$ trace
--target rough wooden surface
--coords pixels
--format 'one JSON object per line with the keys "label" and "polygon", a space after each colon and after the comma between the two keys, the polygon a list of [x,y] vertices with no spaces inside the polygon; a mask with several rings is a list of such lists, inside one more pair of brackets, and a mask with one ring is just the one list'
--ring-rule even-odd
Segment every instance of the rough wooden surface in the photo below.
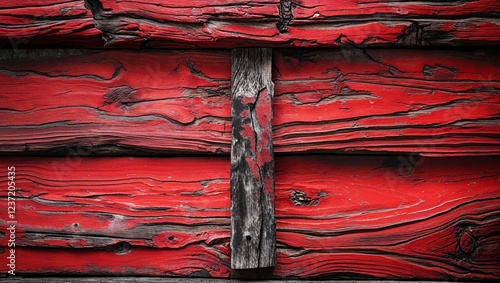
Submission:
{"label": "rough wooden surface", "polygon": [[310,150],[325,150],[387,152],[419,152],[429,155],[454,155],[499,154],[500,95],[500,58],[496,51],[406,50],[379,50],[350,48],[337,51],[290,52],[286,49],[275,53],[275,77],[274,140],[277,152],[294,152]]}
{"label": "rough wooden surface", "polygon": [[[363,45],[375,45],[395,44],[416,46],[439,45],[453,45],[498,44],[500,38],[491,34],[499,34],[500,23],[498,15],[500,8],[497,0],[458,1],[390,1],[341,0],[334,3],[329,0],[293,0],[293,21],[289,28],[292,39],[301,36],[305,37],[308,33],[316,40],[313,44],[327,44],[333,32],[341,27],[346,30],[335,39],[339,44],[352,43]],[[315,24],[324,27],[316,32],[311,31]]]}
{"label": "rough wooden surface", "polygon": [[171,152],[215,152],[223,150],[229,153],[231,124],[230,107],[230,55],[226,52],[175,51],[167,52],[142,52],[110,51],[106,52],[71,50],[20,50],[16,52],[3,50],[1,54],[0,69],[0,119],[2,140],[0,144],[3,153],[10,152],[48,150],[51,154],[55,148],[81,155],[94,150],[112,154],[116,152],[129,153],[131,149],[148,152],[164,151]]}
{"label": "rough wooden surface", "polygon": [[[157,52],[52,50],[14,51],[1,50],[0,58],[0,154],[43,154],[60,152],[73,155],[114,154],[229,153],[231,140],[230,81],[230,51],[179,51]],[[414,152],[429,155],[480,155],[499,154],[500,72],[500,56],[492,49],[462,51],[452,50],[386,50],[345,48],[334,50],[303,51],[287,49],[274,51],[274,71],[275,90],[273,130],[274,151],[278,153],[316,151],[355,152]]]}
{"label": "rough wooden surface", "polygon": [[102,34],[99,30],[95,28],[93,18],[89,10],[85,8],[84,0],[33,0],[29,1],[7,0],[0,1],[0,47],[5,48],[46,47],[52,46],[59,48],[67,46],[75,47],[96,48],[100,48],[104,47],[105,42],[102,38]]}
{"label": "rough wooden surface", "polygon": [[[26,277],[16,276],[18,277],[0,278],[0,281],[13,282],[55,283],[64,282],[86,283],[115,282],[126,282],[155,283],[234,283],[238,282],[257,283],[284,283],[282,282],[291,283],[315,283],[319,282],[315,280],[285,280],[287,281],[279,280],[252,280],[224,279],[190,278],[181,278],[151,277]],[[345,280],[323,280],[320,282],[339,283],[438,283],[455,282],[453,281],[387,281],[361,280],[363,281]]]}
{"label": "rough wooden surface", "polygon": [[291,46],[302,47],[325,46],[342,46],[346,44],[387,46],[400,45],[408,46],[439,45],[497,45],[500,41],[500,30],[498,16],[500,9],[496,0],[430,2],[408,1],[393,2],[357,1],[346,0],[333,2],[326,0],[291,0],[215,1],[203,0],[194,2],[187,6],[176,1],[158,1],[134,0],[117,2],[113,0],[86,0],[87,4],[92,10],[98,29],[102,30],[107,43],[111,45],[141,48],[170,48],[186,47],[225,48],[261,46]]}
{"label": "rough wooden surface", "polygon": [[[456,158],[436,158],[341,156],[321,155],[276,158],[276,204],[278,253],[277,264],[270,276],[281,278],[333,278],[463,280],[499,279],[500,202],[498,157]],[[16,268],[18,275],[28,274],[133,275],[224,277],[236,276],[230,268],[229,158],[28,158],[14,157],[0,159],[0,167],[16,166],[16,185],[22,197],[18,199],[16,253],[18,261]],[[0,271],[4,274],[6,267],[3,247],[0,256]],[[0,183],[6,184],[6,174],[0,174]],[[7,202],[1,201],[0,211],[5,211]],[[6,195],[6,187],[1,186],[0,194]],[[3,236],[0,243],[5,248],[6,240]],[[3,217],[0,225],[6,226]]]}
{"label": "rough wooden surface", "polygon": [[231,101],[232,129],[231,162],[231,267],[235,269],[248,269],[270,267],[276,264],[276,228],[274,202],[274,184],[275,180],[272,132],[274,85],[272,81],[272,50],[268,48],[239,48],[231,51]]}
{"label": "rough wooden surface", "polygon": [[[146,277],[24,277],[19,276],[6,279],[0,277],[0,281],[15,282],[53,283],[66,282],[86,283],[107,282],[130,282],[153,283],[214,283],[234,283],[238,282],[257,283],[261,282],[264,283],[317,283],[317,280],[291,280],[289,279],[285,281],[281,280],[248,280],[228,279],[194,278],[184,278]],[[406,281],[385,280],[381,281],[375,280],[364,280],[360,281],[352,280],[321,280],[321,282],[336,283],[437,283],[456,282],[454,281]]]}
{"label": "rough wooden surface", "polygon": [[300,47],[331,46],[343,46],[347,44],[385,46],[499,45],[500,40],[499,15],[500,9],[496,0],[430,2],[409,1],[385,2],[350,0],[336,1],[334,6],[329,0],[261,0],[243,1],[239,0],[223,1],[198,0],[188,4],[172,0],[151,1],[141,0],[118,1],[112,0],[73,0],[23,1],[5,0],[0,3],[0,46],[8,48],[39,47],[57,47],[66,46],[96,48],[107,46],[116,47],[151,48],[225,48],[263,46],[293,46]]}

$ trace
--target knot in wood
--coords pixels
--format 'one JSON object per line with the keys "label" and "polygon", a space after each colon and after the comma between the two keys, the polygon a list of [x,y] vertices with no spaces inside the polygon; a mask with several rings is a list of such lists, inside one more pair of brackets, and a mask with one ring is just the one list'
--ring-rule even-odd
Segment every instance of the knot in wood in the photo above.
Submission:
{"label": "knot in wood", "polygon": [[468,256],[472,254],[474,251],[476,247],[475,238],[466,231],[463,231],[459,237],[459,247],[462,253]]}
{"label": "knot in wood", "polygon": [[116,243],[113,250],[115,253],[116,254],[121,255],[129,253],[131,250],[131,244],[127,242],[120,242]]}
{"label": "knot in wood", "polygon": [[291,0],[280,0],[278,11],[279,13],[279,20],[277,26],[278,31],[281,33],[287,33],[288,31],[288,26],[290,25],[294,18],[292,10],[293,8],[293,4]]}
{"label": "knot in wood", "polygon": [[124,85],[112,88],[106,93],[104,97],[105,99],[105,104],[110,104],[114,103],[119,102],[122,104],[126,104],[130,102],[130,100],[134,94],[136,92],[131,87]]}
{"label": "knot in wood", "polygon": [[318,193],[316,198],[309,197],[305,192],[298,190],[291,190],[290,192],[291,194],[290,199],[295,206],[316,206],[320,203],[319,202],[322,197],[326,196],[326,192],[322,192]]}
{"label": "knot in wood", "polygon": [[397,41],[398,44],[410,46],[424,46],[429,44],[427,40],[424,35],[424,31],[423,27],[416,22],[412,22],[412,24],[404,29],[404,30],[401,35],[398,36]]}

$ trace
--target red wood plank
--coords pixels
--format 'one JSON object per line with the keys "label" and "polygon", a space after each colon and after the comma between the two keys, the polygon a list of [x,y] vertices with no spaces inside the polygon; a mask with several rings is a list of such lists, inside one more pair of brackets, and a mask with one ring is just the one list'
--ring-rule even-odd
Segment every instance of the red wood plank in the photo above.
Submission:
{"label": "red wood plank", "polygon": [[87,0],[88,5],[91,9],[95,20],[96,27],[102,31],[108,45],[121,47],[162,48],[193,48],[197,47],[212,48],[229,48],[241,46],[250,47],[260,45],[253,40],[265,43],[269,35],[276,35],[276,24],[278,17],[278,6],[279,0],[267,0],[243,1],[239,0],[223,1],[197,0],[188,5],[177,1],[140,1]]}
{"label": "red wood plank", "polygon": [[[500,195],[498,157],[456,158],[422,158],[414,162],[405,157],[330,156],[279,157],[276,162],[276,201],[278,262],[272,276],[307,278],[327,277],[396,279],[481,280],[500,278],[499,259]],[[20,197],[16,201],[16,237],[17,272],[43,274],[174,275],[212,277],[229,277],[235,275],[230,268],[229,233],[229,160],[220,158],[2,158],[0,168],[16,167],[16,184]],[[5,255],[6,236],[1,241],[1,273],[6,272]],[[0,219],[3,234],[7,226],[3,215]],[[6,212],[7,201],[1,201],[0,211]],[[0,183],[7,184],[6,174],[1,174]],[[8,195],[3,185],[0,194]]]}
{"label": "red wood plank", "polygon": [[97,5],[103,15],[110,16],[117,14],[125,15],[132,14],[139,17],[154,17],[154,19],[166,22],[193,23],[204,23],[210,20],[217,19],[243,19],[256,22],[271,18],[278,18],[278,12],[277,5],[280,0],[233,0],[229,1],[225,0],[196,0],[185,3],[169,0],[128,0],[124,1],[104,0],[95,1],[89,0],[89,4],[93,6]]}
{"label": "red wood plank", "polygon": [[0,144],[3,152],[44,149],[62,147],[75,146],[74,150],[88,153],[88,147],[111,145],[117,148],[141,148],[146,151],[153,150],[205,152],[228,151],[230,142],[230,55],[226,52],[177,51],[173,52],[138,52],[116,51],[102,52],[61,50],[56,52],[48,51],[4,52],[0,83],[2,87],[0,123],[11,128],[1,128],[4,139]]}
{"label": "red wood plank", "polygon": [[385,2],[348,0],[338,1],[333,5],[327,0],[308,0],[294,1],[284,0],[218,1],[198,0],[187,4],[176,1],[153,1],[137,0],[125,1],[103,0],[87,0],[87,6],[93,11],[94,23],[91,12],[84,7],[84,0],[25,1],[20,5],[17,1],[7,0],[0,3],[0,45],[7,48],[38,47],[73,47],[100,48],[106,44],[117,47],[186,48],[200,47],[209,48],[262,47],[294,46],[298,47],[331,46],[341,46],[347,43],[362,45],[390,46],[399,45],[413,46],[430,45],[497,45],[500,39],[499,22],[495,14],[500,12],[496,0],[488,0],[436,3],[414,1],[394,2]]}
{"label": "red wood plank", "polygon": [[[468,151],[498,153],[498,129],[500,108],[498,95],[500,71],[495,62],[499,62],[500,58],[494,53],[444,51],[410,50],[376,50],[344,49],[338,51],[292,52],[285,50],[275,53],[275,86],[276,92],[274,129],[277,152],[296,152],[295,145],[300,145],[300,150],[337,150],[354,151],[359,150],[403,152],[422,152],[429,155],[454,154],[464,154]],[[476,141],[469,149],[462,148],[464,138],[469,142]]]}
{"label": "red wood plank", "polygon": [[57,46],[58,48],[65,47],[75,47],[98,48],[104,47],[105,42],[102,38],[102,34],[99,30],[95,28],[93,18],[89,10],[84,7],[84,0],[42,0],[21,1],[13,0],[3,0],[0,4],[0,47],[16,49],[26,47],[44,47]]}
{"label": "red wood plank", "polygon": [[409,1],[400,2],[394,1],[386,1],[342,0],[336,1],[334,6],[330,0],[294,0],[294,21],[306,21],[310,20],[335,21],[338,17],[357,16],[381,17],[390,15],[394,17],[408,18],[435,17],[451,17],[460,18],[475,17],[496,12],[500,9],[496,0],[485,0],[454,2],[454,1],[429,2]]}
{"label": "red wood plank", "polygon": [[413,46],[430,45],[496,45],[499,41],[499,22],[495,14],[500,11],[495,0],[436,3],[412,1],[379,3],[374,1],[336,1],[334,6],[331,1],[319,0],[292,1],[288,0],[224,1],[195,1],[188,7],[175,1],[156,1],[134,0],[117,2],[112,0],[88,0],[93,12],[97,28],[103,31],[108,44],[119,46],[133,47],[170,48],[189,47],[220,48],[278,46],[312,47],[317,46],[341,46],[347,43],[362,45],[392,46],[397,45]]}
{"label": "red wood plank", "polygon": [[[230,51],[202,51],[135,52],[129,51],[11,51],[0,52],[0,152],[20,154],[62,151],[75,155],[129,153],[153,153],[157,154],[191,152],[229,153],[231,136],[230,87]],[[500,72],[500,58],[494,50],[453,51],[346,49],[303,51],[287,49],[274,52],[274,76],[275,87],[273,143],[277,153],[315,151],[356,152],[411,152],[429,155],[480,155],[499,154]]]}

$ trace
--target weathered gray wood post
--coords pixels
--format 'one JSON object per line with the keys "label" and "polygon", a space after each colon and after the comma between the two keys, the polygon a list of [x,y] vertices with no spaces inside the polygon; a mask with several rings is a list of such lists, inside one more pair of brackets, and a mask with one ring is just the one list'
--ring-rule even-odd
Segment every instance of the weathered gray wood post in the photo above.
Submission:
{"label": "weathered gray wood post", "polygon": [[274,200],[274,155],[272,141],[272,106],[274,91],[274,85],[272,81],[272,49],[266,48],[242,48],[232,50],[232,124],[231,173],[231,248],[232,252],[231,265],[232,269],[248,269],[274,266],[276,261],[276,242]]}

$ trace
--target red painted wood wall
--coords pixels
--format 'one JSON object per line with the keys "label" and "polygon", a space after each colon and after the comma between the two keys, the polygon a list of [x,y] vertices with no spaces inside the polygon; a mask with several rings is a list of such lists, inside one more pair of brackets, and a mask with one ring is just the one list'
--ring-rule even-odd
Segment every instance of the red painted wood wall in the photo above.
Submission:
{"label": "red painted wood wall", "polygon": [[[190,8],[175,1],[48,0],[24,2],[5,0],[0,4],[0,130],[0,272],[7,275],[10,251],[9,182],[15,181],[15,233],[16,275],[143,275],[213,277],[221,278],[250,276],[230,269],[229,157],[231,138],[230,48],[260,46],[273,48],[273,79],[275,86],[273,136],[276,159],[276,207],[278,263],[274,269],[251,274],[263,278],[285,278],[479,280],[500,280],[500,74],[498,1],[386,2],[307,0],[193,1]],[[10,166],[15,166],[15,178],[8,174]]]}

